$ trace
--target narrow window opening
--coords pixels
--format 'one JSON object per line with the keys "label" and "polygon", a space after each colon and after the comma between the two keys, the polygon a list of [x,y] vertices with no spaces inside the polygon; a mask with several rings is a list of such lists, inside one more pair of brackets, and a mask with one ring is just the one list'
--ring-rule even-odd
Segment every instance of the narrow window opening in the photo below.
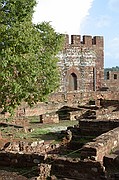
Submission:
{"label": "narrow window opening", "polygon": [[107,81],[110,77],[109,76],[109,70],[107,73]]}
{"label": "narrow window opening", "polygon": [[117,79],[117,74],[114,74],[114,79]]}

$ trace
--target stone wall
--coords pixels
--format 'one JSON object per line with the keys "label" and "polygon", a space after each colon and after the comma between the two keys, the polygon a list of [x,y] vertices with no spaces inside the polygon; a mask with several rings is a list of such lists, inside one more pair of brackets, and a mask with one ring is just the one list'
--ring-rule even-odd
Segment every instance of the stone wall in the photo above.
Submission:
{"label": "stone wall", "polygon": [[[58,110],[65,106],[76,108],[81,105],[85,105],[85,104],[89,103],[90,100],[96,101],[102,99],[110,101],[111,100],[119,100],[119,91],[114,92],[108,91],[96,91],[98,92],[93,91],[89,92],[85,92],[75,91],[76,92],[58,93],[54,93],[50,95],[46,103],[41,102],[37,103],[37,104],[30,108],[28,105],[24,103],[16,109],[16,111],[15,115],[17,118],[20,117],[37,116],[39,116],[39,122],[40,120],[40,115],[43,115],[44,117],[44,121],[43,121],[45,124],[45,118],[46,116],[46,122],[48,122],[47,119],[48,119],[47,116],[44,115],[50,113],[51,113],[51,120],[53,116],[52,112],[53,113],[55,114]],[[5,114],[0,114],[0,118],[6,118],[10,115],[7,113]],[[57,123],[57,118],[54,114],[54,119],[55,117],[56,121]],[[110,103],[109,101],[108,103]]]}
{"label": "stone wall", "polygon": [[[58,145],[53,145],[51,141],[46,142],[42,141],[37,141],[29,143],[24,141],[18,142],[10,142],[6,143],[0,151],[0,165],[2,166],[25,167],[29,167],[38,166],[39,173],[39,179],[48,176],[55,176],[59,178],[65,178],[83,180],[81,179],[90,180],[106,180],[106,174],[104,166],[102,165],[104,158],[112,152],[119,144],[119,127],[116,128],[101,135],[94,139],[90,142],[85,144],[80,150],[76,151],[81,158],[68,158],[68,151],[63,158],[61,145],[57,144]],[[93,128],[98,132],[98,127],[100,132],[106,130],[106,131],[119,125],[119,121],[114,120],[105,122],[101,121],[99,122],[95,120],[89,123],[92,124],[92,129],[90,128],[89,124],[85,124],[86,128],[90,130],[86,136],[92,135],[90,133]],[[78,128],[80,136],[84,136],[81,132],[81,127],[80,124]],[[62,153],[62,157],[59,157],[58,153]],[[75,151],[71,152],[75,154]],[[84,123],[87,123],[85,120]],[[110,160],[108,159],[107,163]],[[84,125],[83,124],[82,129]],[[96,125],[97,122],[97,127]],[[106,167],[107,169],[107,164]],[[112,179],[115,180],[117,179]],[[94,122],[94,126],[93,125]]]}
{"label": "stone wall", "polygon": [[106,100],[104,99],[100,101],[101,108],[97,113],[97,119],[101,119],[101,120],[105,119],[109,120],[110,119],[119,119],[119,100]]}
{"label": "stone wall", "polygon": [[79,120],[79,127],[81,135],[86,136],[97,136],[101,135],[101,134],[109,131],[115,128],[119,127],[119,122],[118,118],[117,120],[106,120],[108,119],[103,120],[87,119],[83,119]]}
{"label": "stone wall", "polygon": [[103,41],[103,37],[101,36],[94,36],[96,37],[88,36],[83,36],[82,41],[81,40],[81,36],[79,35],[71,35],[71,43],[69,43],[69,36],[65,34],[65,42],[64,49],[60,52],[58,56],[59,58],[58,66],[61,73],[61,84],[59,90],[60,92],[75,91],[79,90],[82,91],[94,91],[98,89],[102,86],[104,79],[104,57],[103,52],[104,48]]}
{"label": "stone wall", "polygon": [[119,72],[117,71],[108,71],[107,74],[105,82],[106,86],[110,89],[108,90],[115,91],[119,91]]}
{"label": "stone wall", "polygon": [[54,113],[48,113],[41,115],[40,116],[40,123],[59,123],[59,117],[57,113],[53,112]]}
{"label": "stone wall", "polygon": [[108,132],[101,135],[94,139],[94,142],[90,142],[85,144],[82,149],[81,152],[81,159],[86,159],[84,158],[88,159],[86,158],[92,159],[92,158],[96,160],[97,161],[103,162],[103,157],[106,155],[110,154],[112,150],[118,146],[119,144],[119,127],[117,128],[112,130]]}
{"label": "stone wall", "polygon": [[52,160],[53,164],[52,162],[51,174],[57,176],[59,178],[61,178],[65,177],[65,178],[81,180],[83,179],[86,180],[100,180],[104,178],[105,177],[105,173],[102,165],[98,162],[89,160],[81,161],[80,159],[76,159],[66,158],[60,157],[62,158],[53,158]]}
{"label": "stone wall", "polygon": [[49,98],[46,103],[39,103],[35,105],[31,108],[24,104],[18,108],[16,115],[19,117],[20,116],[38,116],[47,113],[55,112],[59,110],[61,108],[65,106],[73,107],[74,108],[79,106],[77,105],[84,105],[90,101],[91,100],[103,99],[112,100],[119,100],[119,92],[115,92],[115,93],[110,91],[108,92],[99,91],[95,92],[94,91],[90,92],[83,92],[78,91],[74,92],[60,93],[55,93],[50,95]]}
{"label": "stone wall", "polygon": [[58,144],[53,145],[52,142],[54,141],[47,141],[43,142],[45,141],[43,140],[39,141],[30,142],[22,141],[17,141],[9,142],[5,143],[3,147],[0,150],[1,152],[6,153],[6,154],[10,152],[11,153],[17,154],[15,153],[22,154],[28,154],[26,153],[30,154],[29,153],[33,154],[34,153],[42,155],[44,155],[49,152],[54,151],[55,151],[55,149],[59,148],[60,145]]}
{"label": "stone wall", "polygon": [[10,152],[0,152],[0,166],[4,166],[19,167],[31,167],[39,165],[37,164],[40,163],[44,162],[45,155],[44,157],[44,155],[36,154],[27,153],[27,154],[20,153]]}
{"label": "stone wall", "polygon": [[47,178],[47,176],[51,176],[54,175],[59,178],[66,178],[82,180],[83,179],[88,180],[93,178],[93,180],[100,180],[105,177],[105,172],[103,167],[100,162],[98,162],[90,160],[86,160],[84,161],[77,158],[77,159],[68,158],[62,157],[53,156],[46,159],[44,155],[42,155],[34,153],[28,153],[26,154],[9,152],[0,152],[0,166],[20,167],[31,167],[38,166],[39,177],[36,179],[41,180],[43,180]]}

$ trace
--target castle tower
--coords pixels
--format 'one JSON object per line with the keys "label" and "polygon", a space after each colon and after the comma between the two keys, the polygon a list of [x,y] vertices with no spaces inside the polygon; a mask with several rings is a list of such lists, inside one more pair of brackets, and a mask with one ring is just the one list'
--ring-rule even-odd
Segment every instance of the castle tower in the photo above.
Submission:
{"label": "castle tower", "polygon": [[71,35],[71,44],[69,44],[69,36],[65,35],[66,38],[65,41],[64,49],[59,54],[59,60],[58,64],[61,74],[61,85],[59,90],[60,92],[79,91],[85,92],[88,91],[95,91],[100,89],[103,83],[104,71],[104,59],[103,52],[104,48],[103,43],[103,37],[101,36],[96,36],[92,38],[92,36],[83,36],[82,41],[81,40],[81,36],[79,35]]}

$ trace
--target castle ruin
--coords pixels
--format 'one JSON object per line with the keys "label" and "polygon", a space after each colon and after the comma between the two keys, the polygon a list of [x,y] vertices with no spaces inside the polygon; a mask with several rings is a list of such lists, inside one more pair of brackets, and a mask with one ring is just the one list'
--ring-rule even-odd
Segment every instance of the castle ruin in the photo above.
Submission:
{"label": "castle ruin", "polygon": [[[71,43],[69,43],[69,36],[65,34],[65,42],[63,50],[58,55],[59,59],[58,66],[61,76],[61,82],[58,90],[50,95],[48,101],[44,103],[39,102],[38,104],[31,108],[24,104],[17,109],[16,114],[17,118],[32,116],[39,116],[39,123],[57,123],[61,120],[78,120],[78,126],[68,128],[72,133],[72,140],[67,145],[65,150],[71,152],[67,155],[76,155],[76,158],[65,155],[63,157],[62,145],[58,144],[54,145],[52,144],[48,144],[43,141],[29,143],[25,142],[12,142],[14,143],[7,142],[1,150],[0,166],[8,166],[12,165],[14,167],[31,167],[38,166],[39,174],[38,180],[43,180],[51,176],[51,179],[64,179],[68,178],[72,179],[99,180],[115,180],[119,179],[119,87],[118,89],[119,81],[119,73],[114,71],[112,72],[107,72],[107,77],[104,81],[104,41],[102,36],[85,36],[81,39],[81,35],[71,35]],[[88,137],[93,139],[82,145],[81,140]],[[78,137],[78,140],[74,139]]]}
{"label": "castle ruin", "polygon": [[[63,50],[59,52],[58,57],[59,58],[58,65],[59,70],[60,74],[60,85],[56,92],[52,93],[48,98],[47,102],[43,103],[40,102],[32,107],[31,109],[28,105],[24,103],[16,110],[16,117],[25,116],[40,116],[40,121],[44,123],[57,122],[60,120],[58,112],[64,110],[63,108],[69,107],[72,108],[76,108],[81,105],[87,104],[90,101],[94,101],[94,104],[100,106],[100,99],[113,100],[119,100],[119,90],[118,86],[119,82],[119,72],[107,72],[107,77],[105,81],[104,76],[104,40],[103,36],[97,36],[93,37],[85,34],[82,38],[80,35],[71,35],[71,37],[66,34],[65,39]],[[72,120],[72,117],[67,118]],[[69,39],[72,41],[69,43]],[[73,116],[74,117],[76,112],[75,112]]]}
{"label": "castle ruin", "polygon": [[90,91],[94,91],[98,90],[102,87],[104,78],[104,46],[103,37],[101,36],[94,36],[96,37],[88,36],[83,36],[83,37],[82,41],[80,35],[71,35],[71,44],[69,44],[69,36],[65,34],[65,42],[64,49],[58,54],[59,60],[58,64],[61,74],[61,82],[59,91],[61,92],[78,91],[83,91],[81,92]]}

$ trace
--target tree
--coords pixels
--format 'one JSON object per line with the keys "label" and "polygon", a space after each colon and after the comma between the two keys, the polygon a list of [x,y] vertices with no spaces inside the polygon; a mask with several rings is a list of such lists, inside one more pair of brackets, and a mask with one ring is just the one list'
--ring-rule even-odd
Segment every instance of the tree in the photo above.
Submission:
{"label": "tree", "polygon": [[0,34],[0,108],[2,108],[4,112],[8,111],[8,112],[12,113],[14,109],[24,101],[31,105],[39,101],[43,101],[46,97],[58,87],[59,77],[58,69],[57,64],[58,59],[56,57],[57,53],[61,50],[63,43],[63,36],[55,31],[48,22],[44,22],[40,24],[34,25],[32,22],[33,9],[36,4],[36,0],[1,0],[0,5],[0,23],[1,27]]}

